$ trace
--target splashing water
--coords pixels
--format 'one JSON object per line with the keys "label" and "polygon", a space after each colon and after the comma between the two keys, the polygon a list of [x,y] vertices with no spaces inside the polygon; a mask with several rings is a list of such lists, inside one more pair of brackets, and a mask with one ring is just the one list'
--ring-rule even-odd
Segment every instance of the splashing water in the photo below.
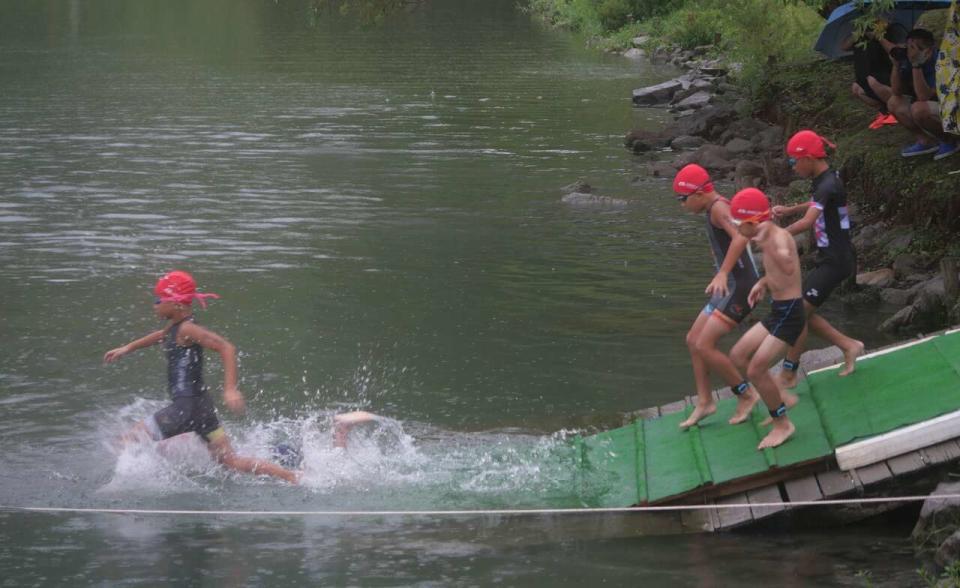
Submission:
{"label": "splashing water", "polygon": [[[210,496],[229,486],[235,493],[262,488],[251,496],[263,495],[265,486],[282,499],[292,499],[291,491],[313,508],[417,509],[438,508],[457,509],[556,506],[573,506],[581,504],[576,491],[573,450],[566,440],[566,433],[545,436],[506,431],[464,433],[444,430],[419,423],[405,423],[379,415],[373,421],[358,424],[350,431],[346,449],[333,445],[333,411],[318,411],[299,418],[281,418],[266,422],[224,423],[238,454],[279,462],[283,448],[297,457],[296,468],[303,471],[300,488],[285,487],[274,480],[230,472],[214,462],[199,436],[189,434],[158,442],[115,444],[130,422],[144,419],[165,404],[141,399],[119,410],[113,421],[99,435],[116,461],[111,478],[97,492],[117,499],[199,494]],[[246,508],[264,508],[263,498],[253,498],[254,505],[246,501]]]}

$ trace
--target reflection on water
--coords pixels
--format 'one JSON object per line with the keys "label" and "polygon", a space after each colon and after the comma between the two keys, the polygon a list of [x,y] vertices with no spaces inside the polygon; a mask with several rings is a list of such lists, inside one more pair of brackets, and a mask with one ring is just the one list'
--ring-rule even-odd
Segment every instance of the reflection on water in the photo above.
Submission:
{"label": "reflection on water", "polygon": [[[608,480],[576,480],[564,431],[617,422],[624,412],[673,400],[692,388],[683,335],[701,305],[710,267],[700,219],[680,214],[664,180],[647,178],[620,141],[625,128],[662,122],[665,112],[630,109],[630,89],[674,73],[584,50],[581,40],[543,29],[516,11],[515,0],[437,0],[376,30],[311,17],[305,2],[245,0],[9,1],[0,3],[0,328],[0,493],[11,504],[189,509],[316,510],[578,506]],[[871,544],[897,551],[902,543],[894,536],[846,542],[834,536],[643,539],[635,535],[660,523],[613,517],[519,520],[510,518],[335,520],[318,518],[225,520],[0,514],[0,563],[10,584],[41,584],[69,576],[83,583],[194,582],[201,568],[218,584],[277,583],[286,579],[339,584],[356,577],[375,583],[533,582],[550,573],[572,584],[601,579],[709,586],[738,583],[748,569],[777,583],[849,583],[861,566],[900,579],[909,577],[910,557],[874,555]],[[204,290],[222,295],[197,319],[237,343],[249,417],[220,416],[240,450],[269,458],[277,443],[294,441],[304,447],[305,489],[227,473],[212,464],[195,439],[165,449],[111,446],[116,434],[163,403],[163,360],[155,351],[143,351],[105,368],[102,352],[154,329],[149,289],[156,276],[174,266],[191,270]],[[334,412],[360,408],[388,416],[389,427],[359,433],[347,453],[330,446],[329,420]],[[579,178],[630,204],[619,211],[566,207],[559,188]],[[836,304],[839,326],[875,344],[871,321]],[[797,565],[769,555],[769,545],[800,553]],[[223,378],[214,359],[206,376],[217,391]]]}

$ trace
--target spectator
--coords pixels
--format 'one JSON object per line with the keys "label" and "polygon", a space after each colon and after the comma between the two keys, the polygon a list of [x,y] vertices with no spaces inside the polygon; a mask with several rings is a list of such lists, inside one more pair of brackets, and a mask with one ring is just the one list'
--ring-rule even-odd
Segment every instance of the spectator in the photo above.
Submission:
{"label": "spectator", "polygon": [[852,95],[878,113],[868,128],[877,129],[885,125],[897,124],[897,120],[887,109],[886,99],[881,99],[870,85],[890,86],[890,64],[888,54],[891,49],[905,43],[907,31],[900,23],[889,23],[884,20],[878,20],[875,24],[866,30],[862,36],[850,35],[841,44],[842,49],[853,53],[855,80],[851,87]]}
{"label": "spectator", "polygon": [[[900,151],[903,158],[935,153],[934,159],[943,159],[957,151],[955,141],[943,131],[936,87],[936,54],[933,34],[925,29],[913,29],[907,36],[907,45],[906,49],[895,47],[890,52],[892,64],[887,108],[906,129],[914,135],[915,142]],[[884,97],[883,88],[873,87],[878,95]]]}
{"label": "spectator", "polygon": [[953,135],[960,135],[960,12],[957,0],[952,1],[936,66],[937,86],[937,91],[940,104],[940,112],[943,131]]}

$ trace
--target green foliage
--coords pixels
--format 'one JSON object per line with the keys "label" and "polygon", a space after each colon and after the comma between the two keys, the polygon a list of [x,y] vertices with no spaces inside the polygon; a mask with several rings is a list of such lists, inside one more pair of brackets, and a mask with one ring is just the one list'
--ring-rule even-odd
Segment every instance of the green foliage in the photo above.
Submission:
{"label": "green foliage", "polygon": [[660,29],[662,36],[672,43],[687,49],[699,46],[714,44],[718,38],[722,39],[721,23],[724,18],[723,12],[716,8],[685,8],[674,12],[663,20]]}
{"label": "green foliage", "polygon": [[955,561],[945,568],[941,574],[937,576],[923,568],[918,569],[917,573],[926,586],[936,588],[940,587],[945,588],[960,588],[960,561]]}

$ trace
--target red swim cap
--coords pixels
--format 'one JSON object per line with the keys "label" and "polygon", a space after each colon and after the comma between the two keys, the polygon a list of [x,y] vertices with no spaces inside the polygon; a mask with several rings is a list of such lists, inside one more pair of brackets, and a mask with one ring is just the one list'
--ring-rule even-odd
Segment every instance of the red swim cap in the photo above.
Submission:
{"label": "red swim cap", "polygon": [[690,195],[701,190],[705,192],[712,192],[714,188],[707,171],[699,165],[695,164],[688,164],[679,171],[676,175],[673,184],[673,189],[675,193],[683,195]]}
{"label": "red swim cap", "polygon": [[202,307],[206,308],[205,298],[220,298],[214,293],[196,293],[196,281],[189,273],[182,271],[171,271],[160,278],[155,285],[154,292],[161,302],[166,302],[170,301],[186,305],[192,304],[194,299],[199,300]]}
{"label": "red swim cap", "polygon": [[796,158],[808,157],[820,159],[827,157],[824,145],[828,145],[832,148],[837,148],[834,144],[810,130],[801,130],[795,134],[789,139],[786,149],[788,156]]}
{"label": "red swim cap", "polygon": [[769,201],[766,195],[758,189],[754,188],[746,188],[737,193],[730,202],[731,214],[733,218],[742,221],[759,223],[770,219],[771,214]]}

